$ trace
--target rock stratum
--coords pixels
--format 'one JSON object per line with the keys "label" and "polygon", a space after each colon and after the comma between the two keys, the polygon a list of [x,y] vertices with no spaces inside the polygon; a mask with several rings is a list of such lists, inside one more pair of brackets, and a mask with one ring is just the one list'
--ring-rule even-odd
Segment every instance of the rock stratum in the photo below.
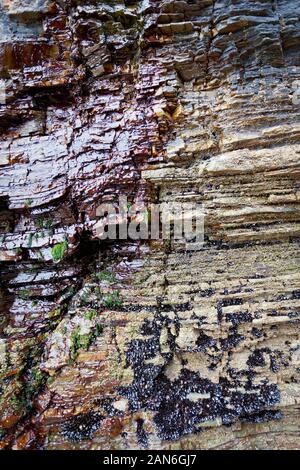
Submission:
{"label": "rock stratum", "polygon": [[[294,0],[116,0],[92,1],[0,0],[0,81],[5,88],[0,106],[0,379],[0,448],[17,449],[298,449],[300,434],[300,273],[299,269],[300,203],[299,171],[300,167],[300,4]],[[190,252],[172,241],[99,241],[95,228],[97,207],[102,203],[115,203],[122,194],[131,202],[200,202],[205,206],[205,242],[202,249]]]}

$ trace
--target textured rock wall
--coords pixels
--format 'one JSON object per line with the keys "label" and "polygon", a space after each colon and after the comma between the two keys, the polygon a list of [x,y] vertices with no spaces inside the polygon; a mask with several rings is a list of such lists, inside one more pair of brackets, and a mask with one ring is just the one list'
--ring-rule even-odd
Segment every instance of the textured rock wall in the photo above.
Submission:
{"label": "textured rock wall", "polygon": [[[300,132],[297,82],[300,78],[300,5],[294,0],[181,0],[118,0],[94,1],[0,0],[0,79],[6,90],[0,106],[0,269],[0,447],[19,449],[110,449],[299,448],[300,418],[299,260]],[[187,252],[174,242],[98,242],[95,226],[97,206],[103,202],[116,202],[119,195],[127,195],[130,202],[204,202],[205,211],[205,246],[200,251]]]}

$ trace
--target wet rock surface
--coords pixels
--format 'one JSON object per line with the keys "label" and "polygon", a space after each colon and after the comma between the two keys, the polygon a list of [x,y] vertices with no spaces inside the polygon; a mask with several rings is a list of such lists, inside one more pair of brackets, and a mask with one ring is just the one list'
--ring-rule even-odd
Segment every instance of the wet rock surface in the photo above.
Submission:
{"label": "wet rock surface", "polygon": [[[0,0],[0,271],[0,447],[18,449],[209,449],[299,449],[300,358],[299,207],[300,130],[297,82],[300,78],[299,44],[300,40],[299,7],[294,0],[233,1],[229,0],[159,1],[41,1]],[[126,195],[129,202],[200,202],[205,208],[205,245],[199,251],[187,252],[180,243],[157,241],[98,241],[96,209],[102,203],[116,203],[119,195]]]}

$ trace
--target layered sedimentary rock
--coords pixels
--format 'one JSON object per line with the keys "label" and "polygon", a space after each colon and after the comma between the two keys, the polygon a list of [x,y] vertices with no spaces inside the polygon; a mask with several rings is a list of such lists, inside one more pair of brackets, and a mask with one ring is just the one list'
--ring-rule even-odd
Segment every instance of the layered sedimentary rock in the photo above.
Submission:
{"label": "layered sedimentary rock", "polygon": [[[0,230],[1,234],[0,337],[0,448],[27,449],[196,449],[299,448],[300,358],[299,321],[300,310],[299,235],[300,102],[299,5],[293,0],[201,0],[179,1],[164,0],[48,1],[1,0],[0,7]],[[187,202],[203,204],[205,215],[205,243],[201,249],[190,251],[172,240],[133,240],[99,241],[96,228],[98,206],[102,203],[117,203],[119,195],[128,197],[129,204]]]}

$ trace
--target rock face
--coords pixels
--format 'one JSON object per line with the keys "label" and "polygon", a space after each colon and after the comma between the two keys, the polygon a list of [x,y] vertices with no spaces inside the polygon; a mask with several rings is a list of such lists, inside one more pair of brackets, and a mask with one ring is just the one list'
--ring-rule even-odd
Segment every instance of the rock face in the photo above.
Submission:
{"label": "rock face", "polygon": [[[300,346],[299,329],[300,301],[299,243],[300,163],[300,6],[293,0],[139,0],[70,1],[0,0],[0,269],[0,447],[18,449],[269,449],[299,449],[300,425]],[[98,241],[96,208],[102,203],[116,203],[120,195],[127,195],[129,203],[201,202],[205,209],[205,242],[202,249],[190,252],[172,241]]]}

